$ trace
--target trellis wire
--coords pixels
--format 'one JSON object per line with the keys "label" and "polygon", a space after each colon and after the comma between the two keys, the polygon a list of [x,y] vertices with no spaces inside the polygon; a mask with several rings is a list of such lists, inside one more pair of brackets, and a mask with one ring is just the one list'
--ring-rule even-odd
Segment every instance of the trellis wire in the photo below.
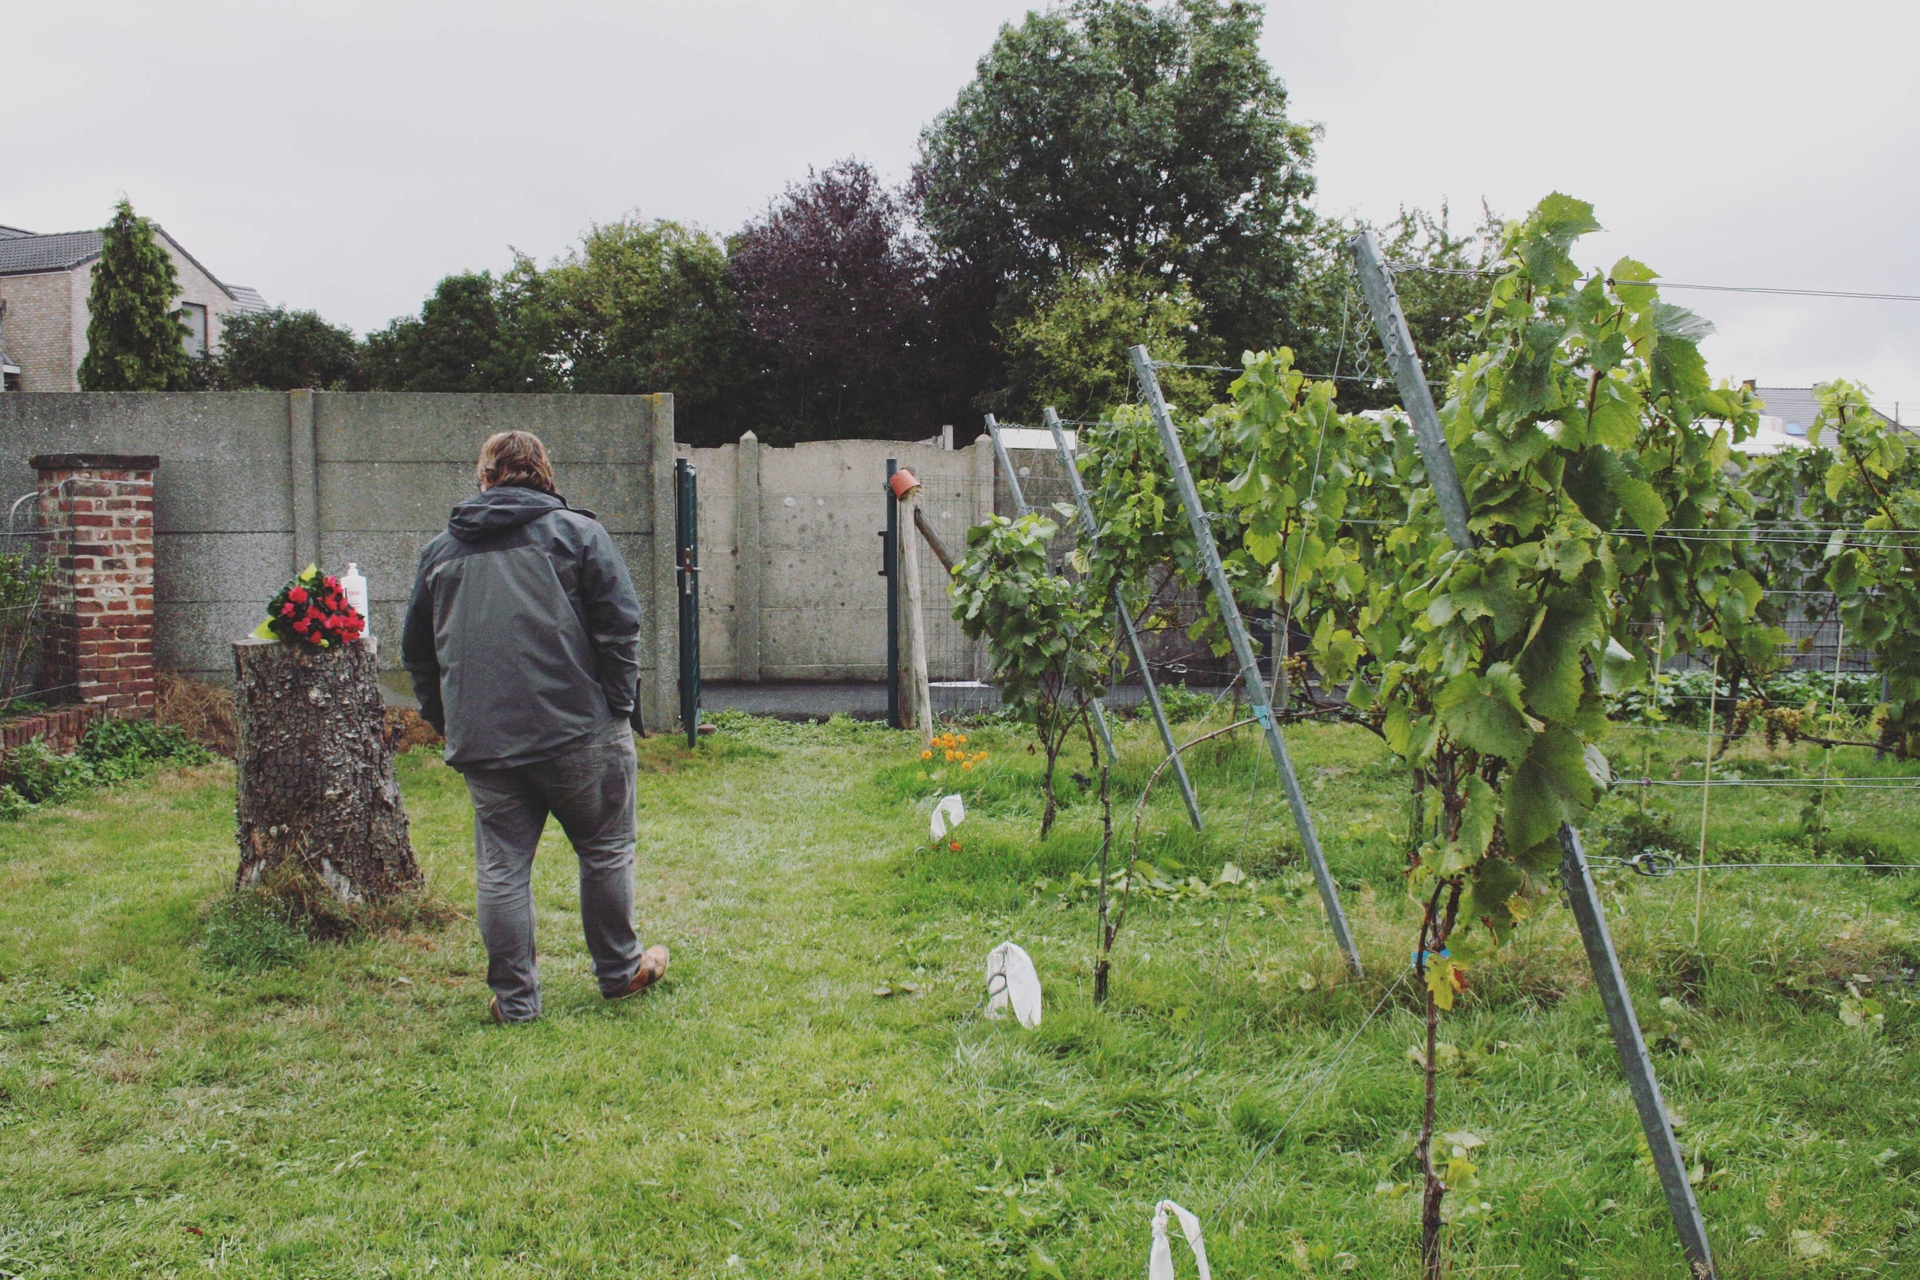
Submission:
{"label": "trellis wire", "polygon": [[1920,787],[1920,779],[1904,780],[1866,778],[1809,779],[1654,779],[1645,777],[1637,779],[1615,779],[1615,787],[1752,787],[1860,789],[1912,790]]}
{"label": "trellis wire", "polygon": [[[1905,870],[1920,870],[1920,863],[1848,862],[1833,861],[1786,863],[1770,862],[1706,864],[1684,869],[1699,871],[1728,871],[1845,870],[1883,872]],[[1589,862],[1632,871],[1644,879],[1671,879],[1681,867],[1676,861],[1661,857],[1649,858],[1645,853],[1626,857],[1590,855]]]}

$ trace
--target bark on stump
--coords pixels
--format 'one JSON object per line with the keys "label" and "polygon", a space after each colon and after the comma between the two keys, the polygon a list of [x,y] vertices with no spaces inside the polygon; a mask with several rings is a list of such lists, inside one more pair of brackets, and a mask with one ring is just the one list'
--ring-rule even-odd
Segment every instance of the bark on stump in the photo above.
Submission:
{"label": "bark on stump", "polygon": [[238,884],[252,883],[266,869],[287,863],[325,883],[345,902],[378,901],[419,885],[422,879],[409,841],[408,821],[395,778],[377,675],[376,641],[368,638],[325,650],[273,640],[247,639],[234,644],[236,671]]}

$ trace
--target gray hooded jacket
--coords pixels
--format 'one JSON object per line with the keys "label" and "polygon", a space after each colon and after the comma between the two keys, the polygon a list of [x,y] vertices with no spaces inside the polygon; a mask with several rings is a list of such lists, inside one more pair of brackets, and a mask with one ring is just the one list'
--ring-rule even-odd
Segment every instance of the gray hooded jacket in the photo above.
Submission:
{"label": "gray hooded jacket", "polygon": [[404,628],[401,660],[412,676],[422,715],[447,738],[445,761],[456,767],[510,768],[554,758],[629,719],[636,700],[640,644],[640,611],[623,559],[593,514],[568,508],[563,498],[511,484],[480,493],[454,507],[447,530],[424,547]]}

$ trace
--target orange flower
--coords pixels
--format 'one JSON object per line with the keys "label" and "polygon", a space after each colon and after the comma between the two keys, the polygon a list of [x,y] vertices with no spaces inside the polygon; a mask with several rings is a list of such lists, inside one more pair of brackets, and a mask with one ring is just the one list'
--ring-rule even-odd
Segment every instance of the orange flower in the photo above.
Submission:
{"label": "orange flower", "polygon": [[950,850],[957,852],[961,850],[961,843],[957,841],[950,842]]}
{"label": "orange flower", "polygon": [[921,758],[924,760],[931,759],[932,755],[932,751],[930,749],[921,751]]}

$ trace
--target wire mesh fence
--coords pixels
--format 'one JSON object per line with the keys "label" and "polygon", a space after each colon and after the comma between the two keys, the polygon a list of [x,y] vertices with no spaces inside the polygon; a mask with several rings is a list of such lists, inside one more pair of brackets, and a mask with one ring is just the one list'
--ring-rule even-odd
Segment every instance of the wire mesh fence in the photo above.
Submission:
{"label": "wire mesh fence", "polygon": [[71,612],[70,580],[60,572],[57,556],[70,541],[69,517],[60,501],[44,501],[38,491],[20,496],[7,506],[5,525],[0,527],[0,717],[27,712],[48,704],[71,700],[75,684],[60,674],[71,669],[71,655],[62,653],[62,645],[72,643],[61,624]]}

